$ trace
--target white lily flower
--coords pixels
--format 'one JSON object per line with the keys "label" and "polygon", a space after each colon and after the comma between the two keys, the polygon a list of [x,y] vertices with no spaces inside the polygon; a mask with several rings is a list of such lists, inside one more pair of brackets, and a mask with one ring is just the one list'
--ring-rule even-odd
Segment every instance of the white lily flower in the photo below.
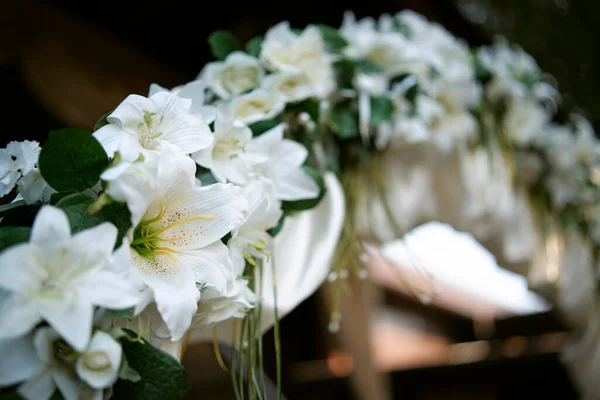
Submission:
{"label": "white lily flower", "polygon": [[244,269],[245,260],[252,257],[261,258],[265,258],[269,257],[273,249],[273,239],[267,232],[267,230],[277,225],[282,215],[281,202],[275,198],[275,189],[273,183],[267,180],[258,180],[252,182],[244,188],[244,193],[248,202],[249,210],[246,217],[239,227],[234,231],[228,245],[230,249],[233,266],[236,275],[241,275]]}
{"label": "white lily flower", "polygon": [[291,29],[288,21],[277,24],[266,33],[259,58],[270,70],[278,71],[304,72],[309,78],[318,97],[325,98],[334,89],[335,81],[333,74],[332,63],[333,57],[326,52],[324,42],[317,26],[308,26],[300,35],[296,35]]}
{"label": "white lily flower", "polygon": [[[319,188],[315,181],[301,169],[308,156],[308,150],[302,145],[294,141],[283,138],[285,124],[280,124],[250,141],[247,146],[247,151],[253,155],[257,155],[253,164],[251,175],[257,178],[267,178],[274,183],[276,199],[291,201],[318,197]],[[260,156],[264,157],[261,161]]]}
{"label": "white lily flower", "polygon": [[134,266],[142,281],[152,290],[158,310],[167,327],[173,341],[179,340],[189,327],[200,296],[196,283],[205,284],[222,290],[226,287],[227,275],[224,265],[224,258],[228,253],[226,246],[221,243],[220,239],[235,228],[242,221],[247,205],[240,188],[227,184],[216,184],[204,187],[195,187],[195,164],[189,157],[175,156],[176,150],[166,146],[161,153],[156,168],[156,176],[154,180],[143,177],[136,183],[136,174],[129,174],[126,197],[127,203],[132,215],[133,230],[130,234],[130,251]]}
{"label": "white lily flower", "polygon": [[230,284],[227,292],[222,293],[212,288],[207,288],[202,290],[202,296],[201,300],[198,304],[198,309],[193,324],[194,328],[201,328],[221,322],[236,318],[244,318],[247,312],[254,307],[259,298],[248,286],[248,281],[243,279],[237,279]]}
{"label": "white lily flower", "polygon": [[248,125],[259,121],[271,119],[275,117],[281,113],[285,107],[285,103],[284,99],[280,93],[267,91],[263,89],[256,89],[251,92],[234,98],[229,105],[230,111],[236,120]]}
{"label": "white lily flower", "polygon": [[86,351],[79,355],[75,366],[78,376],[92,388],[97,389],[104,389],[113,385],[117,380],[122,358],[122,346],[109,334],[98,330],[94,335]]}
{"label": "white lily flower", "polygon": [[10,298],[0,308],[0,338],[16,337],[26,334],[38,323],[45,320],[63,336],[68,343],[78,350],[83,350],[89,342],[92,325],[94,305],[112,309],[124,309],[136,305],[139,300],[139,291],[118,272],[119,267],[110,265],[118,262],[112,257],[118,229],[108,222],[71,236],[71,230],[65,213],[60,209],[50,206],[44,206],[37,215],[32,228],[30,242],[11,247],[0,254],[0,287],[12,292]]}
{"label": "white lily flower", "polygon": [[207,83],[214,93],[218,95],[221,99],[228,100],[233,97],[244,93],[259,86],[264,72],[258,60],[254,57],[240,51],[234,51],[227,56],[224,61],[219,61],[208,63],[203,69],[199,76]]}
{"label": "white lily flower", "polygon": [[139,152],[146,154],[150,151],[159,151],[166,143],[176,146],[182,154],[190,154],[211,145],[213,139],[209,128],[205,120],[191,109],[192,103],[191,99],[179,97],[169,92],[159,91],[149,98],[137,95],[129,95],[107,118],[108,124],[96,131],[93,135],[103,146],[108,155],[112,157],[118,149],[123,156],[128,152],[135,153],[135,158]]}
{"label": "white lily flower", "polygon": [[[27,400],[47,400],[51,398],[57,388],[66,400],[77,400],[82,398],[103,399],[103,389],[110,387],[116,381],[121,361],[122,353],[121,345],[108,334],[100,331],[96,332],[89,347],[82,352],[78,352],[66,342],[61,337],[55,330],[49,327],[42,327],[36,331],[33,341],[40,365],[37,371],[28,378],[26,382],[19,386],[17,390],[18,394]],[[80,380],[77,375],[82,378],[85,383]]]}
{"label": "white lily flower", "polygon": [[0,150],[0,197],[6,195],[12,190],[19,179],[33,170],[36,166],[41,149],[38,142],[32,141],[26,141],[20,142],[12,141],[7,144],[6,148]]}
{"label": "white lily flower", "polygon": [[193,154],[192,157],[200,166],[210,169],[215,178],[222,182],[232,182],[238,184],[244,184],[246,180],[248,168],[248,164],[244,157],[246,144],[252,137],[252,132],[247,126],[239,121],[236,121],[227,107],[222,106],[217,109],[217,117],[215,121],[214,132],[215,141],[211,146]]}
{"label": "white lily flower", "polygon": [[32,204],[39,201],[44,202],[48,202],[52,194],[56,192],[45,180],[42,176],[38,168],[35,168],[22,177],[17,183],[18,191],[27,204]]}
{"label": "white lily flower", "polygon": [[191,106],[192,111],[201,115],[207,123],[213,122],[215,118],[216,109],[214,106],[205,104],[206,98],[205,94],[207,86],[206,83],[201,80],[194,80],[183,85],[177,86],[170,90],[154,83],[150,85],[148,97],[150,97],[159,92],[169,92],[183,98],[189,99],[192,101]]}
{"label": "white lily flower", "polygon": [[284,71],[267,75],[262,82],[261,87],[267,90],[277,92],[281,94],[287,102],[294,102],[306,99],[315,95],[314,88],[308,76],[304,72]]}

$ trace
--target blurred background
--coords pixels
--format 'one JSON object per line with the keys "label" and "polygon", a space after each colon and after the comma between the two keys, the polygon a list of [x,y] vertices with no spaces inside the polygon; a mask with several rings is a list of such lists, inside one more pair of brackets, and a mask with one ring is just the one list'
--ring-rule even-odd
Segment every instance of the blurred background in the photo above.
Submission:
{"label": "blurred background", "polygon": [[[44,2],[42,1],[3,2],[0,18],[0,79],[3,116],[0,148],[12,140],[34,139],[43,143],[49,130],[69,125],[91,129],[98,118],[111,110],[131,92],[146,95],[151,82],[171,87],[194,79],[204,64],[212,60],[206,38],[215,29],[231,29],[243,43],[284,19],[297,28],[312,22],[340,26],[343,11],[352,9],[359,18],[412,9],[441,24],[473,45],[489,43],[497,34],[521,45],[559,82],[566,110],[576,106],[598,127],[599,118],[600,60],[594,44],[600,34],[600,3],[590,0],[397,0],[347,1],[341,4],[310,0],[292,3],[285,1],[239,2],[159,2],[102,0]],[[486,257],[483,250],[446,226],[431,224],[413,232],[414,254],[426,256],[419,244],[434,241],[436,235],[448,235],[462,245],[437,249],[449,271],[456,262],[455,275],[445,275],[438,259],[427,258],[425,272],[417,266],[393,260],[370,263],[370,281],[349,281],[353,294],[344,298],[342,327],[336,334],[329,331],[328,287],[324,287],[282,321],[283,389],[286,399],[442,399],[577,398],[576,391],[558,357],[567,340],[568,329],[542,299],[528,291],[521,275],[509,274]],[[189,398],[233,399],[228,374],[218,367],[211,344],[197,344],[189,346],[184,361],[193,385]],[[265,338],[266,371],[274,378],[273,336],[270,331]],[[470,266],[480,266],[489,262],[479,282],[465,279]],[[403,277],[391,276],[386,264],[393,263]],[[413,287],[429,288],[432,295],[417,295]],[[485,282],[495,282],[494,287],[485,288]]]}

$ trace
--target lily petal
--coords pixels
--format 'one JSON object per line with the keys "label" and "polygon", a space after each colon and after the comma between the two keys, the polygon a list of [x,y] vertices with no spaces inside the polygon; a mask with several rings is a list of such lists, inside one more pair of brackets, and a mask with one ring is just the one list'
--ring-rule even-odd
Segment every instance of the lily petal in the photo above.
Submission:
{"label": "lily petal", "polygon": [[33,291],[36,289],[36,285],[48,275],[43,266],[44,251],[37,246],[29,244],[21,244],[10,248],[0,254],[0,288],[4,288],[10,291],[14,291],[22,293]]}
{"label": "lily petal", "polygon": [[181,339],[189,327],[193,316],[196,310],[200,294],[195,284],[194,273],[188,265],[176,264],[170,255],[157,255],[153,257],[141,257],[136,251],[132,251],[132,259],[144,281],[153,291],[158,310],[170,331],[173,342]]}
{"label": "lily petal", "polygon": [[19,395],[27,400],[49,400],[55,391],[56,387],[49,369],[41,369],[38,373],[17,389]]}
{"label": "lily petal", "polygon": [[89,300],[82,296],[78,296],[67,303],[61,302],[47,301],[40,306],[40,311],[45,320],[74,348],[79,351],[83,351],[88,345],[91,333],[93,314],[93,307]]}
{"label": "lily petal", "polygon": [[0,303],[0,338],[12,338],[24,335],[31,330],[42,319],[38,309],[37,305],[19,293],[13,293],[10,297]]}
{"label": "lily petal", "polygon": [[235,278],[231,261],[229,258],[229,250],[220,240],[199,250],[192,250],[184,252],[184,262],[188,263],[194,272],[195,282],[202,284],[207,284],[220,292],[225,292],[227,288],[227,283]]}
{"label": "lily petal", "polygon": [[243,219],[243,213],[247,208],[247,203],[241,192],[241,188],[228,184],[215,184],[204,187],[195,188],[173,197],[168,208],[163,220],[171,222],[172,227],[159,236],[169,242],[169,246],[181,250],[197,249],[208,245],[220,239],[236,227]]}
{"label": "lily petal", "polygon": [[70,238],[71,232],[70,225],[66,215],[62,210],[53,206],[46,205],[41,208],[34,221],[31,233],[30,243],[35,244],[41,248],[48,254],[55,250],[57,244]]}
{"label": "lily petal", "polygon": [[0,340],[0,354],[3,354],[0,358],[0,387],[6,387],[27,380],[33,376],[35,372],[39,370],[41,362],[36,353],[36,349],[30,336],[24,336],[17,338]]}
{"label": "lily petal", "polygon": [[279,179],[276,189],[277,195],[278,198],[284,200],[294,200],[314,198],[319,195],[319,188],[315,181],[301,169],[297,169],[285,175],[285,179]]}

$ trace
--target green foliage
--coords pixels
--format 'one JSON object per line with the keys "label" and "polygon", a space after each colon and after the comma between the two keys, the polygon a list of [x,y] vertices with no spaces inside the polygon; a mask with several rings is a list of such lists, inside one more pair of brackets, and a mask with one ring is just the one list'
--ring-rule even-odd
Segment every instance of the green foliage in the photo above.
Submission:
{"label": "green foliage", "polygon": [[[129,380],[119,380],[114,387],[114,399],[141,400],[177,400],[184,399],[190,388],[190,384],[185,374],[184,368],[176,359],[142,339],[133,341],[124,335],[121,339],[123,350],[128,362],[128,366],[134,369],[141,378],[136,383]],[[131,336],[138,337],[133,331],[125,330]]]}
{"label": "green foliage", "polygon": [[120,246],[127,231],[131,226],[130,217],[130,213],[125,204],[117,203],[113,203],[106,205],[100,210],[93,214],[88,211],[89,207],[95,200],[89,196],[81,193],[76,193],[64,197],[56,203],[56,207],[60,208],[67,214],[71,228],[73,234],[93,227],[105,222],[111,222],[118,228],[118,235],[115,249]]}
{"label": "green foliage", "polygon": [[94,132],[98,130],[104,126],[109,124],[107,117],[115,110],[113,110],[103,116],[95,123],[94,128]]}
{"label": "green foliage", "polygon": [[[282,207],[285,214],[293,212],[301,211],[311,209],[317,206],[325,194],[326,192],[326,188],[324,180],[320,172],[313,168],[305,164],[302,168],[303,168],[304,172],[308,174],[315,181],[319,187],[319,194],[316,198],[299,200],[293,201],[282,201]],[[281,219],[279,223],[283,223]]]}
{"label": "green foliage", "polygon": [[253,56],[255,57],[259,57],[264,39],[262,36],[258,36],[249,40],[246,44],[245,49],[248,54]]}
{"label": "green foliage", "polygon": [[355,137],[359,135],[358,122],[358,114],[349,103],[338,103],[331,108],[330,113],[329,126],[338,137],[342,139],[347,139]]}
{"label": "green foliage", "polygon": [[219,60],[223,60],[231,53],[238,50],[242,49],[241,45],[237,38],[230,31],[222,30],[217,30],[210,35],[208,39],[209,44],[213,55]]}
{"label": "green foliage", "polygon": [[375,96],[370,99],[371,112],[370,117],[370,122],[375,125],[377,125],[383,122],[390,120],[394,114],[395,108],[393,102],[388,98],[384,96]]}
{"label": "green foliage", "polygon": [[67,128],[50,132],[49,140],[44,144],[39,157],[39,166],[41,174],[51,187],[58,191],[82,191],[95,185],[99,180],[99,176],[108,165],[108,157],[101,145],[92,135],[84,130],[73,128]]}
{"label": "green foliage", "polygon": [[31,228],[27,227],[17,226],[2,226],[0,229],[0,251],[2,251],[9,247],[13,246],[20,243],[28,242],[30,237]]}
{"label": "green foliage", "polygon": [[323,39],[329,52],[338,53],[349,44],[340,34],[338,30],[326,25],[320,24],[316,26],[320,31]]}
{"label": "green foliage", "polygon": [[11,210],[16,209],[14,208],[20,207],[26,205],[26,202],[23,200],[19,200],[14,202],[0,206],[0,216],[3,215]]}
{"label": "green foliage", "polygon": [[258,136],[271,129],[275,127],[281,123],[282,122],[278,119],[275,119],[271,120],[265,120],[256,122],[250,125],[249,126],[253,134],[253,136]]}
{"label": "green foliage", "polygon": [[283,227],[285,220],[285,215],[282,215],[277,224],[277,225],[267,231],[267,233],[273,237],[274,237],[280,232]]}

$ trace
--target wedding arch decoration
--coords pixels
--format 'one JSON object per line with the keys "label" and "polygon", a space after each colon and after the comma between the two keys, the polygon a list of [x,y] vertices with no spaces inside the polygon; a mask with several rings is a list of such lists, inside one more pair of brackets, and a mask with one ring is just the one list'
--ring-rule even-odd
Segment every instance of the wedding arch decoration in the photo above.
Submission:
{"label": "wedding arch decoration", "polygon": [[[317,24],[296,30],[284,21],[242,46],[230,32],[216,31],[208,39],[216,60],[203,67],[196,80],[170,90],[153,83],[147,96],[132,94],[96,124],[93,134],[73,127],[52,132],[42,147],[36,142],[12,142],[0,152],[0,195],[19,192],[14,201],[0,208],[0,385],[13,395],[28,399],[112,397],[182,399],[190,386],[179,362],[188,340],[227,341],[236,351],[228,365],[237,397],[265,398],[261,334],[273,326],[278,348],[278,320],[307,297],[327,278],[335,288],[342,288],[350,273],[366,279],[364,238],[380,241],[401,237],[421,220],[447,218],[482,238],[496,241],[507,262],[532,261],[541,251],[549,262],[548,242],[565,251],[565,260],[553,259],[567,270],[558,301],[594,346],[598,324],[594,316],[595,266],[600,246],[600,216],[597,212],[600,148],[592,127],[582,115],[562,115],[558,90],[527,53],[502,41],[476,50],[418,14],[407,12],[359,20],[347,12],[339,29]],[[343,298],[334,290],[331,331],[341,323],[336,307]]]}

